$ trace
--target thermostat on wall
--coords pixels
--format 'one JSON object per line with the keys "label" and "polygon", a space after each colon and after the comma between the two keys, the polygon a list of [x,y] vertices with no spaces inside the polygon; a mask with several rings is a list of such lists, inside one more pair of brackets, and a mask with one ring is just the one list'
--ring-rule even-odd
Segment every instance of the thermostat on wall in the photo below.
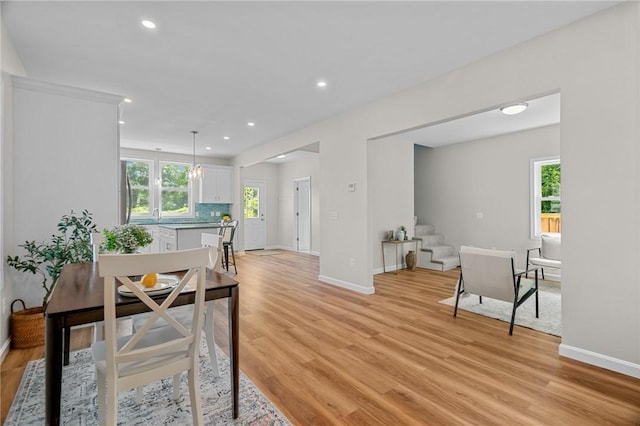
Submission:
{"label": "thermostat on wall", "polygon": [[351,192],[355,192],[356,186],[356,184],[354,183],[349,183],[348,186],[348,191]]}

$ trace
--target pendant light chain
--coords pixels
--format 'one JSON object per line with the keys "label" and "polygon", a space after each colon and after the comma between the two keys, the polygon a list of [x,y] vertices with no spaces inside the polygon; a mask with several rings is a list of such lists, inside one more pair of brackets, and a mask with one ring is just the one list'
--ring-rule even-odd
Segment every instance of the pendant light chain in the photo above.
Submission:
{"label": "pendant light chain", "polygon": [[193,180],[202,178],[204,174],[204,170],[201,164],[196,164],[196,136],[198,133],[198,131],[192,130],[191,132],[193,135],[193,161],[192,166],[188,173],[189,179]]}

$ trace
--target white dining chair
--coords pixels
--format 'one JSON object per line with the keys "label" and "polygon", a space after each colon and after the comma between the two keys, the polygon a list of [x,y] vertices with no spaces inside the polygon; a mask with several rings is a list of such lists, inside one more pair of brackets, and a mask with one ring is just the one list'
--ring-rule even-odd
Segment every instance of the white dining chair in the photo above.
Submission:
{"label": "white dining chair", "polygon": [[[206,281],[206,267],[209,261],[209,248],[200,248],[190,250],[162,253],[130,255],[114,254],[99,255],[98,273],[104,280],[105,340],[92,344],[92,353],[96,369],[100,425],[117,425],[118,392],[174,376],[174,399],[179,399],[179,379],[182,372],[187,370],[193,424],[199,425],[203,423],[198,370],[198,350],[204,317],[203,313]],[[153,311],[142,325],[131,335],[117,337],[116,324],[116,291],[120,284],[131,292]],[[129,277],[152,273],[164,273],[174,271],[187,271],[159,304],[135,284]],[[173,317],[173,312],[169,308],[188,284],[195,288],[195,294],[190,327],[186,327]],[[168,325],[158,328],[152,327],[161,318]],[[190,283],[195,276],[195,284]]]}
{"label": "white dining chair", "polygon": [[[206,309],[203,330],[205,334],[212,370],[212,374],[216,377],[220,376],[216,353],[214,333],[214,301],[210,301],[205,304]],[[201,246],[209,248],[209,259],[207,267],[217,272],[221,267],[221,259],[222,237],[215,234],[202,233],[201,240]],[[174,317],[185,326],[190,326],[192,317],[192,308],[189,304],[172,309]],[[137,330],[142,326],[150,314],[138,314],[133,317],[133,327]],[[154,329],[168,325],[161,320],[154,323]]]}

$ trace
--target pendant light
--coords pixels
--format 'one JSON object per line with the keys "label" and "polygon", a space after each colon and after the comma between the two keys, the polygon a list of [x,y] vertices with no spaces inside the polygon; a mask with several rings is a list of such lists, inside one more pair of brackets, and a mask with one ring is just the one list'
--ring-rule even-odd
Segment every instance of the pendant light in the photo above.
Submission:
{"label": "pendant light", "polygon": [[204,172],[202,165],[196,163],[196,135],[199,131],[190,131],[193,135],[193,161],[192,166],[188,173],[189,179],[195,180],[198,179],[202,179]]}
{"label": "pendant light", "polygon": [[158,169],[155,181],[156,186],[160,187],[162,183],[161,175],[160,158],[160,154],[161,148],[156,148],[157,156],[157,165]]}

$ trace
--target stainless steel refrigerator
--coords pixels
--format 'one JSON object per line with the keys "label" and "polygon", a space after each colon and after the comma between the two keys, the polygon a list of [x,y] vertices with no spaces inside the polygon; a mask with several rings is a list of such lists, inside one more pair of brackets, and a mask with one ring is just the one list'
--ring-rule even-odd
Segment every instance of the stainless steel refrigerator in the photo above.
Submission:
{"label": "stainless steel refrigerator", "polygon": [[120,161],[120,179],[119,177],[120,184],[120,201],[119,224],[126,224],[130,222],[132,209],[132,191],[130,182],[127,171],[127,161]]}

